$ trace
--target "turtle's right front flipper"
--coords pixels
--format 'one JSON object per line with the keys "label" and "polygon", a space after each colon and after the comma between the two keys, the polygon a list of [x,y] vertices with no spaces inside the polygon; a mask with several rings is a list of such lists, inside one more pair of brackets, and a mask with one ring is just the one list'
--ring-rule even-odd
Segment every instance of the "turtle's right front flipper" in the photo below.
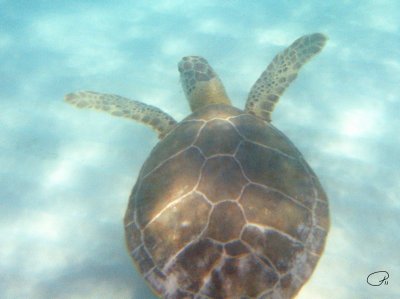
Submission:
{"label": "turtle's right front flipper", "polygon": [[261,75],[251,89],[246,104],[245,111],[260,117],[269,122],[271,121],[271,114],[279,98],[290,84],[297,76],[297,74],[302,66],[313,57],[320,52],[326,43],[327,37],[320,33],[316,33],[307,35],[301,37],[295,41],[286,49],[282,52],[276,55],[265,71]]}
{"label": "turtle's right front flipper", "polygon": [[115,95],[98,93],[89,91],[81,91],[68,94],[64,97],[65,101],[78,108],[87,108],[107,112],[115,116],[129,118],[143,123],[149,126],[158,133],[160,139],[162,138],[170,131],[174,128],[177,122],[169,115],[156,107]]}

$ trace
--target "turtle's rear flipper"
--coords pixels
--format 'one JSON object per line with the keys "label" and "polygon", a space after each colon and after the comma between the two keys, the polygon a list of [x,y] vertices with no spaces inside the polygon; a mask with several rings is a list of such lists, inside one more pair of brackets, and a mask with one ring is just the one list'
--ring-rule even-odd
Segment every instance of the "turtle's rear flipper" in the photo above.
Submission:
{"label": "turtle's rear flipper", "polygon": [[65,101],[78,108],[87,108],[107,112],[115,116],[129,118],[143,123],[149,126],[158,133],[160,139],[164,137],[176,125],[176,121],[169,115],[156,107],[115,95],[98,93],[89,91],[81,91],[68,94],[64,97]]}
{"label": "turtle's rear flipper", "polygon": [[314,33],[314,34],[302,36],[282,52],[276,55],[265,71],[261,75],[251,89],[247,100],[245,110],[250,113],[260,117],[269,122],[271,121],[271,113],[280,97],[288,86],[297,76],[298,71],[305,63],[322,50],[325,44],[327,37],[320,33]]}

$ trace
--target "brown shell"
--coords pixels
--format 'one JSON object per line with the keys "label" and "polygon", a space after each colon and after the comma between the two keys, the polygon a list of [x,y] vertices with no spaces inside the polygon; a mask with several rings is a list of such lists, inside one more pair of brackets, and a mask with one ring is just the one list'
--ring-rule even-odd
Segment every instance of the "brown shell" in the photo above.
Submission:
{"label": "brown shell", "polygon": [[300,153],[284,135],[270,124],[231,106],[223,105],[210,105],[199,110],[184,120],[154,148],[144,165],[131,195],[125,218],[126,239],[129,251],[138,268],[158,296],[168,298],[292,298],[310,276],[323,250],[329,226],[329,215],[327,198],[317,178]]}

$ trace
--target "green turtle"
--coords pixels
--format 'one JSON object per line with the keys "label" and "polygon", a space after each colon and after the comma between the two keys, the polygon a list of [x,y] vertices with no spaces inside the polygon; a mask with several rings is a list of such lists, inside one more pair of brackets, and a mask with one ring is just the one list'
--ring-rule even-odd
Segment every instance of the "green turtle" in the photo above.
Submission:
{"label": "green turtle", "polygon": [[218,76],[205,59],[197,56],[184,57],[178,64],[182,85],[193,114],[178,122],[158,108],[118,96],[85,91],[66,95],[66,101],[80,108],[92,108],[140,121],[158,132],[160,140],[144,163],[130,197],[124,221],[127,247],[134,262],[156,295],[163,298],[293,298],[312,273],[322,253],[329,228],[329,217],[327,197],[318,179],[301,154],[287,137],[271,124],[271,113],[280,96],[296,77],[300,68],[323,48],[327,38],[322,34],[316,33],[302,37],[276,56],[251,89],[244,110],[233,107]]}

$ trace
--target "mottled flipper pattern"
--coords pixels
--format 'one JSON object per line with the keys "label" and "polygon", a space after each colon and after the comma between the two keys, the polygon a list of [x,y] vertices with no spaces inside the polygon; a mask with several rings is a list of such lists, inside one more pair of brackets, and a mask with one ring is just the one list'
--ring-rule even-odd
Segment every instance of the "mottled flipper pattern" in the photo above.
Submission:
{"label": "mottled flipper pattern", "polygon": [[182,57],[184,58],[178,63],[178,69],[180,73],[181,82],[186,96],[189,102],[192,111],[210,104],[231,104],[223,85],[217,74],[203,57],[197,56]]}
{"label": "mottled flipper pattern", "polygon": [[327,39],[323,34],[315,33],[314,34],[302,36],[286,49],[282,52],[276,55],[272,62],[268,65],[267,69],[263,72],[251,89],[246,104],[246,112],[256,115],[269,122],[271,121],[271,113],[280,97],[288,86],[297,76],[298,71],[304,64],[321,51],[325,44]]}
{"label": "mottled flipper pattern", "polygon": [[89,91],[79,91],[81,92],[70,93],[65,96],[65,100],[69,103],[79,108],[86,108],[98,110],[106,112],[115,116],[129,118],[143,123],[149,126],[157,132],[160,139],[162,138],[170,131],[174,128],[177,122],[170,116],[158,108],[144,103],[128,99],[117,95],[105,94]]}

